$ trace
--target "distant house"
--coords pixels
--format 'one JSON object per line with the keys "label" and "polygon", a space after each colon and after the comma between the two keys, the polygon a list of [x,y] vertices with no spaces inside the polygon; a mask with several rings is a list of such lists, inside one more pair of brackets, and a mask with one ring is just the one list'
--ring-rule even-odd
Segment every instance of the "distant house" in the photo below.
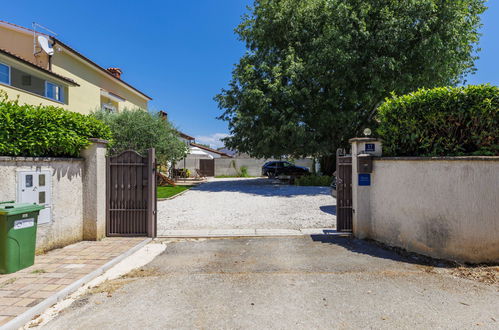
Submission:
{"label": "distant house", "polygon": [[85,114],[98,109],[115,112],[128,108],[135,108],[148,109],[148,102],[152,99],[140,90],[121,79],[122,70],[118,68],[104,68],[55,37],[47,34],[6,22],[0,21],[0,90],[5,91],[10,99],[18,98],[21,103],[37,105],[50,105],[62,107],[69,110]]}
{"label": "distant house", "polygon": [[191,147],[196,147],[203,150],[205,152],[210,155],[214,158],[232,158],[232,156],[230,154],[214,149],[208,147],[204,145],[192,142],[190,144]]}

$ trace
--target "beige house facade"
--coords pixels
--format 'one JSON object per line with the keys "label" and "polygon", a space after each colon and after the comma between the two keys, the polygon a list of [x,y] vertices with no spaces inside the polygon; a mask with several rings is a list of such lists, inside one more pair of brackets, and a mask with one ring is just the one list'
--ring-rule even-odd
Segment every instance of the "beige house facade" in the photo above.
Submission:
{"label": "beige house facade", "polygon": [[98,109],[117,112],[127,109],[139,108],[147,110],[151,97],[121,79],[122,71],[118,68],[111,68],[105,69],[58,39],[52,36],[9,23],[0,21],[0,90],[4,91],[10,99],[18,98],[20,103],[57,106],[76,112],[87,114]]}

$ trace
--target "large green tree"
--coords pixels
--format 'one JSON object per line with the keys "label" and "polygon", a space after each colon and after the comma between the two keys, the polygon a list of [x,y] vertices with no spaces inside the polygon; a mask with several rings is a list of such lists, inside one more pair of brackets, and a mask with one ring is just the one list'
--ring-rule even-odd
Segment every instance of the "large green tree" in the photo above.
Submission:
{"label": "large green tree", "polygon": [[231,135],[224,141],[228,147],[260,157],[295,156],[332,156],[337,148],[346,146],[348,139],[361,132],[363,128],[374,126],[373,118],[377,107],[391,92],[402,94],[419,88],[458,84],[468,74],[473,72],[479,37],[480,15],[485,9],[484,0],[257,0],[235,31],[248,49],[235,67],[229,87],[215,97],[224,113],[219,118],[228,122]]}

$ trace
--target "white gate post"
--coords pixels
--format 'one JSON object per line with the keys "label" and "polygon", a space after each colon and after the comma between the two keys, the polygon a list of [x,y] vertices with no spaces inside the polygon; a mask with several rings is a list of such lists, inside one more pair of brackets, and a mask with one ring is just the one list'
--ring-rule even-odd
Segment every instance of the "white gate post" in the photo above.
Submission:
{"label": "white gate post", "polygon": [[382,155],[382,141],[375,138],[353,138],[348,141],[351,143],[352,165],[352,211],[353,233],[355,237],[363,239],[370,236],[371,228],[371,212],[370,199],[371,185],[375,184],[374,167],[371,173],[366,173],[367,170],[359,169],[359,158],[366,155],[376,156],[378,157]]}
{"label": "white gate post", "polygon": [[106,146],[108,141],[97,139],[89,139],[93,143],[82,151],[81,155],[85,160],[84,170],[82,178],[83,180],[83,240],[100,240],[105,236],[106,220],[106,184],[106,153],[107,151]]}

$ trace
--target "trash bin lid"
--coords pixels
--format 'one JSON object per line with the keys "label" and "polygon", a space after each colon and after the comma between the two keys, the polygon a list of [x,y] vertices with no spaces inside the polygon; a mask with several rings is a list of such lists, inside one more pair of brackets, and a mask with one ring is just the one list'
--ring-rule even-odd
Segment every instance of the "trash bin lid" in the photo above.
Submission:
{"label": "trash bin lid", "polygon": [[1,202],[0,205],[0,215],[15,215],[19,214],[39,211],[45,208],[43,207],[45,206],[35,204],[23,203],[16,203],[12,201],[8,202]]}

